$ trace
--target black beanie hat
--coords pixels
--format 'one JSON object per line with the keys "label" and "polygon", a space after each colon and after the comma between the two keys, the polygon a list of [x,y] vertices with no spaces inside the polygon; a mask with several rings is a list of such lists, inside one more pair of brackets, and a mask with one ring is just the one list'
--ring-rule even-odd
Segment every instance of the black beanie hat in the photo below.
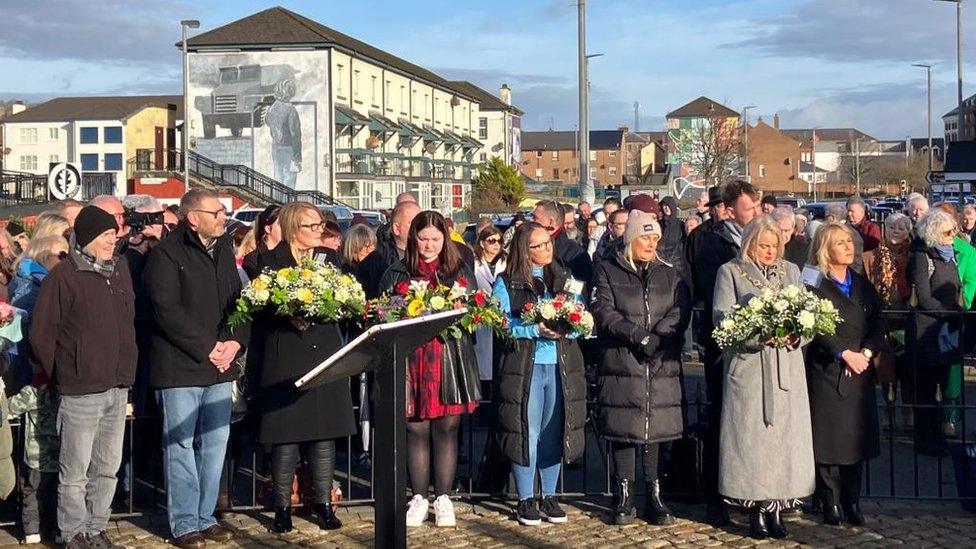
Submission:
{"label": "black beanie hat", "polygon": [[118,230],[118,226],[114,216],[103,210],[95,206],[85,206],[79,213],[75,221],[74,230],[77,245],[83,248],[104,232],[110,229]]}

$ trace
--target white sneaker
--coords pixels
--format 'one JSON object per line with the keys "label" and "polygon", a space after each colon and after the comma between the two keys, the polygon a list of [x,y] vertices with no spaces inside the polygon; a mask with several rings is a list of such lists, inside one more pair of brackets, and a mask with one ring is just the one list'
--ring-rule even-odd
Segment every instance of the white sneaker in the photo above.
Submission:
{"label": "white sneaker", "polygon": [[415,494],[409,503],[406,518],[406,523],[407,527],[417,527],[421,526],[428,516],[429,508],[429,504],[428,500],[419,494]]}
{"label": "white sneaker", "polygon": [[447,495],[441,495],[435,499],[433,504],[435,516],[435,522],[437,527],[456,527],[456,520],[453,503]]}
{"label": "white sneaker", "polygon": [[24,544],[41,544],[41,538],[40,534],[30,534],[25,536]]}

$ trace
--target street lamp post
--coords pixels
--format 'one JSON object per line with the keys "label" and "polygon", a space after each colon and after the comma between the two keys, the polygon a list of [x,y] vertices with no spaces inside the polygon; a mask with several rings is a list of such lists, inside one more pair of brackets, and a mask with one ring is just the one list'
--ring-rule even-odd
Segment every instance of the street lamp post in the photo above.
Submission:
{"label": "street lamp post", "polygon": [[962,73],[962,43],[961,39],[962,29],[962,0],[934,0],[936,1],[951,2],[956,4],[956,27],[957,55],[957,140],[961,141],[965,139],[963,135],[964,128],[963,123],[964,119],[963,108]]}
{"label": "street lamp post", "polygon": [[183,78],[183,127],[181,133],[181,139],[184,183],[186,192],[190,190],[190,185],[187,154],[188,142],[189,116],[188,93],[188,60],[186,40],[187,40],[187,29],[194,29],[199,28],[200,24],[199,20],[180,20],[182,34]]}
{"label": "street lamp post", "polygon": [[748,117],[748,111],[757,107],[754,105],[751,105],[743,107],[744,142],[745,166],[745,179],[747,182],[751,182],[749,167],[749,156],[748,133],[749,128]]}
{"label": "street lamp post", "polygon": [[931,70],[932,66],[929,64],[920,64],[913,64],[914,67],[918,67],[925,68],[927,81],[927,111],[928,161],[928,169],[930,172],[933,168],[933,159],[931,121],[932,110],[931,93]]}

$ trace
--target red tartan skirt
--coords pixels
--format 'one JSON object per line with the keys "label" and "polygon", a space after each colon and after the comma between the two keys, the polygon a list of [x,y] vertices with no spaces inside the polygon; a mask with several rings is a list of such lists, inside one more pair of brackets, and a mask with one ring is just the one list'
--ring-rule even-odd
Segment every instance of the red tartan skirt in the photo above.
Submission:
{"label": "red tartan skirt", "polygon": [[439,337],[436,337],[415,350],[408,361],[407,398],[407,418],[413,420],[423,420],[471,413],[478,407],[478,401],[465,404],[446,404],[442,402],[440,393],[442,368],[443,345]]}

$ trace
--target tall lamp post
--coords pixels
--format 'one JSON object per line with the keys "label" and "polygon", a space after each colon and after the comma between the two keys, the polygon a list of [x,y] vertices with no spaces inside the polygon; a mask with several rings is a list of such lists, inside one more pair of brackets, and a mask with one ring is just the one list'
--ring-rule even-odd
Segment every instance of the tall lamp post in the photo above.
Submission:
{"label": "tall lamp post", "polygon": [[931,121],[932,108],[931,95],[931,70],[932,66],[929,64],[923,64],[919,63],[912,66],[926,69],[927,87],[927,128],[928,144],[928,169],[930,172],[933,168],[933,159]]}
{"label": "tall lamp post", "polygon": [[748,132],[749,128],[748,117],[748,111],[757,107],[754,105],[744,106],[743,109],[744,143],[745,167],[745,180],[751,183],[749,167],[749,155]]}
{"label": "tall lamp post", "polygon": [[956,27],[957,55],[957,140],[961,141],[965,139],[963,134],[964,128],[963,124],[964,120],[963,107],[962,74],[962,43],[961,39],[962,29],[962,0],[934,0],[936,1],[951,2],[956,4]]}
{"label": "tall lamp post", "polygon": [[194,29],[199,28],[200,24],[199,20],[180,20],[182,35],[183,75],[183,127],[181,133],[182,154],[183,166],[183,174],[185,186],[185,190],[189,192],[190,186],[187,152],[188,144],[189,115],[188,94],[188,58],[186,41],[187,39],[187,29]]}

